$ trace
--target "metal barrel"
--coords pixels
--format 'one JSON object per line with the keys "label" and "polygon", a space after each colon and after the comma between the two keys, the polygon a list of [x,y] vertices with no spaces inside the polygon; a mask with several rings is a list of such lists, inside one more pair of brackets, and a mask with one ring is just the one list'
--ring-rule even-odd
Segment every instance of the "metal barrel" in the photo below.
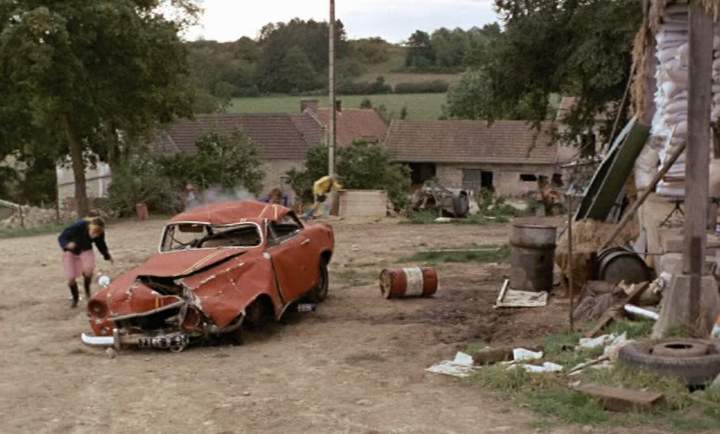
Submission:
{"label": "metal barrel", "polygon": [[611,283],[617,284],[623,281],[629,284],[649,281],[653,279],[653,273],[642,258],[636,252],[620,247],[614,247],[602,251],[598,256],[598,279]]}
{"label": "metal barrel", "polygon": [[556,241],[556,228],[552,226],[518,222],[513,225],[510,237],[511,255],[510,287],[517,290],[530,291],[551,291],[553,284],[553,272]]}
{"label": "metal barrel", "polygon": [[433,295],[437,291],[438,281],[436,270],[432,268],[410,267],[411,268],[389,269],[383,269],[380,275],[380,290],[382,295],[386,298],[423,297],[428,297]]}

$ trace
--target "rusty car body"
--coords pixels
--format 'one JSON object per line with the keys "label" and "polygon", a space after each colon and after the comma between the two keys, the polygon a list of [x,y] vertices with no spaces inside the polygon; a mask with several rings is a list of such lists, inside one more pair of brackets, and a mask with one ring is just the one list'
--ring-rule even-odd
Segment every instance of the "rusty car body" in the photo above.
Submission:
{"label": "rusty car body", "polygon": [[320,302],[325,298],[328,290],[327,266],[331,259],[334,246],[334,235],[331,227],[321,223],[303,224],[291,210],[282,206],[252,201],[240,201],[213,204],[196,208],[173,217],[163,229],[159,250],[140,266],[122,275],[90,299],[87,308],[92,334],[82,334],[82,341],[88,345],[121,347],[160,348],[180,351],[193,341],[237,333],[244,323],[259,323],[267,316],[279,319],[289,307],[301,300]]}

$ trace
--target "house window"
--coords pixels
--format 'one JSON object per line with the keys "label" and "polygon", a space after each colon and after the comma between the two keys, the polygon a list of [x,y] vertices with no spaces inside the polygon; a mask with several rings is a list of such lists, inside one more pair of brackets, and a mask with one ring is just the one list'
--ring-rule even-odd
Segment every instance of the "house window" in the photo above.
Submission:
{"label": "house window", "polygon": [[536,182],[537,180],[537,176],[532,174],[520,174],[520,180],[524,182]]}
{"label": "house window", "polygon": [[489,171],[485,171],[478,169],[463,169],[463,189],[476,190],[486,189],[494,191],[493,178],[493,172]]}

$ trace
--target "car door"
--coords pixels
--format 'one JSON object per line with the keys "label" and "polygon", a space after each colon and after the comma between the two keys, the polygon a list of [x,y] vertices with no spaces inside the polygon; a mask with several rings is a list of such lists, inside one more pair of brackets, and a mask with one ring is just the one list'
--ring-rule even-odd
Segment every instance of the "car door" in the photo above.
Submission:
{"label": "car door", "polygon": [[313,266],[318,263],[317,252],[313,252],[313,241],[307,236],[304,229],[300,223],[291,218],[277,223],[269,222],[269,251],[282,296],[286,302],[294,301],[305,294],[315,286],[319,279],[319,265]]}

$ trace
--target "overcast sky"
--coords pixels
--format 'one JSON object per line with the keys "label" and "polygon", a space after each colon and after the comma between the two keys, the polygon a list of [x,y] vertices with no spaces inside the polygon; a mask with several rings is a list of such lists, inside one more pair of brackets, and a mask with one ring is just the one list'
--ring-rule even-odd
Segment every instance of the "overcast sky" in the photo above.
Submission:
{"label": "overcast sky", "polygon": [[[442,27],[454,28],[459,27],[467,29],[473,26],[479,26],[496,21],[492,0],[336,0],[337,8],[337,17],[343,21],[350,38],[380,36],[392,42],[397,42],[407,39],[411,33],[418,29],[429,31]],[[222,41],[232,41],[244,36],[255,38],[262,26],[270,22],[287,21],[296,17],[304,19],[327,20],[329,0],[200,0],[205,11],[199,26],[189,31],[185,38],[192,40],[200,38]]]}

